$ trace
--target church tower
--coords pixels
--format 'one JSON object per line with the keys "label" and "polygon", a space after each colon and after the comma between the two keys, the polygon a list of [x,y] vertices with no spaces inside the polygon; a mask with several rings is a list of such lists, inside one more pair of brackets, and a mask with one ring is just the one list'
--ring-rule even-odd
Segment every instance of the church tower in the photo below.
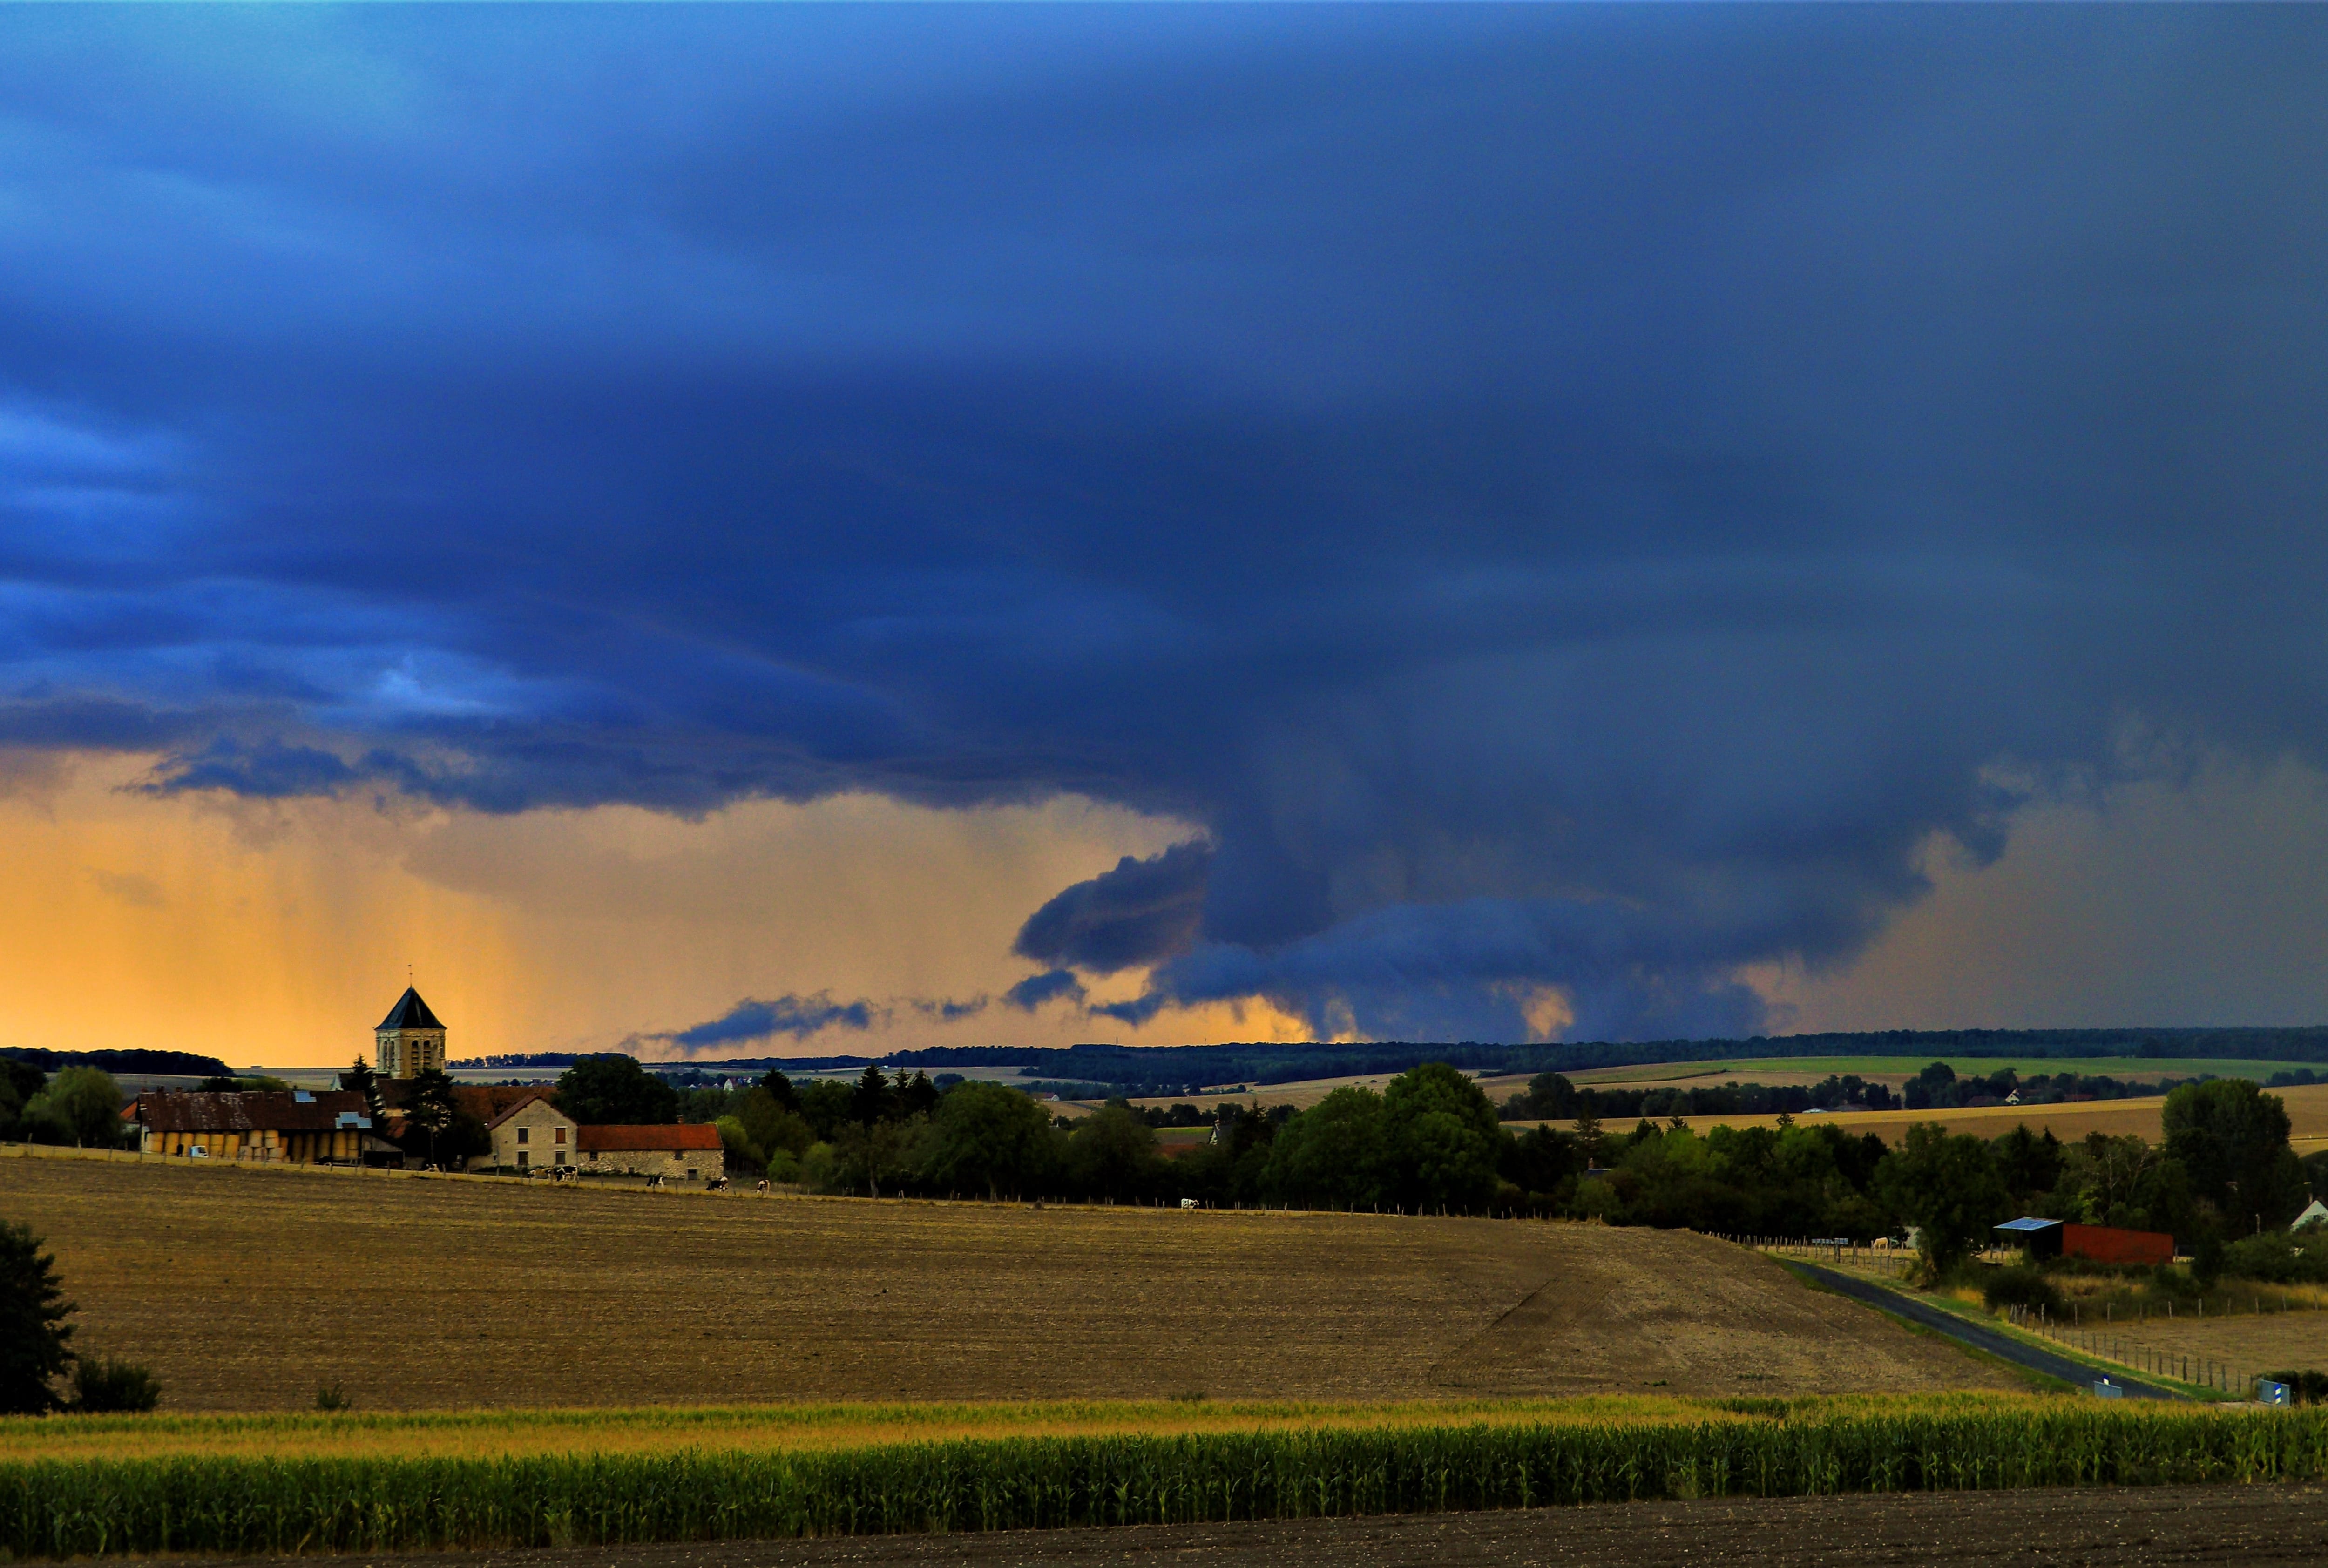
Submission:
{"label": "church tower", "polygon": [[415,990],[409,986],[377,1030],[377,1071],[384,1078],[409,1079],[427,1068],[444,1069],[446,1058],[445,1028]]}

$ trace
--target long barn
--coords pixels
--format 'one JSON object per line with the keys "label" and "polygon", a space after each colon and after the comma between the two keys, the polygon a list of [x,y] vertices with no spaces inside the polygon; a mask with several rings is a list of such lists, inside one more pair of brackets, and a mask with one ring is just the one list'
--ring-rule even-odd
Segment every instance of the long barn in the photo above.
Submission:
{"label": "long barn", "polygon": [[362,1094],[347,1091],[153,1092],[140,1094],[123,1113],[123,1119],[140,1128],[140,1151],[164,1155],[248,1161],[304,1163],[357,1163],[365,1153],[395,1153],[395,1147],[376,1135]]}

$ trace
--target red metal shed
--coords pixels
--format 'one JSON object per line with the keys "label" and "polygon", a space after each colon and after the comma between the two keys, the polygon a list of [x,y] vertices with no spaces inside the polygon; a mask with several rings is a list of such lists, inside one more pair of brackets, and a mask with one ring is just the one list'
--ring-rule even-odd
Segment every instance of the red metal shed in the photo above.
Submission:
{"label": "red metal shed", "polygon": [[2152,1264],[2172,1263],[2175,1254],[2174,1239],[2167,1234],[2069,1224],[2062,1227],[2061,1255],[2112,1263]]}

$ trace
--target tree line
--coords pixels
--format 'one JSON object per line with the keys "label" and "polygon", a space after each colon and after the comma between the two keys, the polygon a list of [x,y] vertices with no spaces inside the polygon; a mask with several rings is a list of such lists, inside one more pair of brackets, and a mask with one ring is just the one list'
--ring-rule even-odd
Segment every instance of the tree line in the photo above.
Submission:
{"label": "tree line", "polygon": [[[1739,1234],[1870,1239],[1917,1230],[1934,1267],[1945,1269],[1986,1243],[1994,1225],[2020,1214],[2173,1234],[2186,1244],[2227,1248],[2289,1224],[2317,1185],[2328,1191],[2328,1155],[2297,1160],[2283,1102],[2243,1079],[2182,1084],[2167,1096],[2163,1141],[2096,1134],[2070,1144],[2023,1126],[1992,1141],[1920,1123],[1895,1150],[1876,1135],[1783,1116],[1778,1127],[1693,1130],[1677,1120],[1606,1128],[1596,1098],[1569,1089],[1570,1124],[1511,1135],[1475,1081],[1444,1063],[1403,1072],[1385,1089],[1339,1088],[1308,1110],[1232,1101],[1215,1109],[1208,1142],[1169,1156],[1155,1136],[1159,1125],[1203,1124],[1197,1107],[1142,1111],[1119,1101],[1070,1122],[1009,1084],[867,1068],[857,1081],[793,1084],[777,1071],[746,1089],[690,1091],[691,1116],[716,1121],[735,1166],[831,1192],[1255,1205],[1525,1214]],[[1555,1103],[1562,1085],[1539,1081],[1531,1091]]]}
{"label": "tree line", "polygon": [[1928,1272],[1943,1274],[1988,1242],[1993,1226],[2017,1215],[2169,1234],[2216,1267],[2230,1247],[2248,1247],[2229,1260],[2264,1269],[2264,1258],[2317,1188],[2328,1192],[2328,1155],[2297,1160],[2284,1103],[2246,1080],[2219,1079],[2178,1086],[2165,1099],[2162,1141],[2096,1132],[2070,1144],[2022,1125],[1992,1141],[1919,1122],[1894,1150],[1872,1133],[1854,1139],[1832,1123],[1693,1131],[1684,1124],[1641,1122],[1620,1140],[1594,1137],[1610,1164],[1609,1174],[1579,1192],[1570,1212],[1612,1221],[1794,1237],[1831,1236],[1863,1241],[1916,1227]]}
{"label": "tree line", "polygon": [[[2162,1094],[2201,1077],[2132,1081],[2067,1072],[2023,1076],[2014,1068],[1960,1077],[1948,1063],[1935,1061],[1895,1094],[1887,1085],[1853,1075],[1833,1075],[1812,1085],[1767,1085],[1749,1081],[1695,1087],[1678,1085],[1614,1088],[1578,1087],[1560,1073],[1544,1072],[1505,1102],[1499,1112],[1505,1121],[1568,1120],[1587,1100],[1603,1119],[1824,1113],[1842,1111],[1942,1110],[2015,1103],[2029,1105]],[[2273,1084],[2314,1082],[2309,1069],[2276,1075]]]}
{"label": "tree line", "polygon": [[[933,1047],[893,1054],[876,1063],[861,1056],[829,1056],[787,1061],[761,1057],[696,1064],[678,1076],[682,1086],[700,1087],[715,1077],[773,1069],[819,1070],[878,1065],[895,1072],[943,1074],[1009,1066],[1036,1088],[1065,1087],[1075,1099],[1111,1094],[1138,1098],[1194,1094],[1198,1086],[1239,1084],[1263,1086],[1325,1077],[1388,1075],[1435,1059],[1482,1074],[1556,1072],[1689,1060],[1729,1060],[1781,1056],[1892,1056],[2076,1060],[2107,1056],[2328,1062],[2328,1028],[2258,1028],[2235,1029],[1862,1031],[1813,1036],[1548,1045],[1489,1042],[1276,1042],[1140,1047],[1087,1042],[1065,1047],[988,1046]],[[567,1067],[589,1058],[566,1054],[482,1057],[475,1066]]]}

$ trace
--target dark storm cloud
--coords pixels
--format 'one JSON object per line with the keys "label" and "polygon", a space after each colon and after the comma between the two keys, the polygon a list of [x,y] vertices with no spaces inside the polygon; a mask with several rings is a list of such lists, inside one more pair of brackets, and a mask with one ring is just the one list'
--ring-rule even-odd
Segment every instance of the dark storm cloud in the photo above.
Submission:
{"label": "dark storm cloud", "polygon": [[796,1042],[830,1030],[864,1032],[888,1021],[896,1007],[902,1006],[938,1021],[955,1021],[981,1013],[989,1004],[984,996],[966,1000],[901,998],[884,1005],[864,998],[838,1002],[826,992],[809,995],[788,994],[772,1000],[745,999],[721,1016],[682,1029],[633,1037],[629,1046],[673,1046],[689,1051],[733,1047],[785,1036]]}
{"label": "dark storm cloud", "polygon": [[982,994],[967,1000],[938,999],[916,999],[910,1002],[915,1010],[923,1016],[942,1022],[953,1022],[981,1014],[989,1006],[990,999]]}
{"label": "dark storm cloud", "polygon": [[1200,935],[1210,848],[1201,843],[1185,843],[1146,859],[1125,856],[1113,869],[1060,892],[1029,916],[1017,935],[1013,952],[1037,962],[1105,973],[1151,964],[1187,951]]}
{"label": "dark storm cloud", "polygon": [[1023,1011],[1033,1012],[1049,1002],[1064,999],[1080,1002],[1085,996],[1085,988],[1071,971],[1054,970],[1030,976],[1009,988],[1003,995],[1005,1004]]}
{"label": "dark storm cloud", "polygon": [[2324,759],[2328,661],[2328,14],[2302,9],[587,10],[18,12],[0,50],[0,730],[34,744],[160,751],[156,788],[404,791],[493,811],[615,800],[696,812],[740,796],[870,789],[944,804],[1084,792],[1197,823],[1212,847],[1150,918],[1104,919],[1122,868],[1047,905],[1026,950],[1063,973],[1160,960],[1141,1016],[1171,1003],[1265,995],[1323,1028],[1513,1038],[1550,987],[1592,1034],[1750,1028],[1741,964],[1845,958],[1922,887],[1916,854],[1936,831],[1992,847],[2020,792],[2195,746]]}
{"label": "dark storm cloud", "polygon": [[645,1037],[691,1050],[768,1039],[781,1034],[797,1040],[832,1028],[861,1031],[870,1028],[879,1012],[873,1003],[862,999],[839,1004],[822,992],[813,996],[787,995],[769,1000],[746,999],[721,1017],[666,1035]]}

